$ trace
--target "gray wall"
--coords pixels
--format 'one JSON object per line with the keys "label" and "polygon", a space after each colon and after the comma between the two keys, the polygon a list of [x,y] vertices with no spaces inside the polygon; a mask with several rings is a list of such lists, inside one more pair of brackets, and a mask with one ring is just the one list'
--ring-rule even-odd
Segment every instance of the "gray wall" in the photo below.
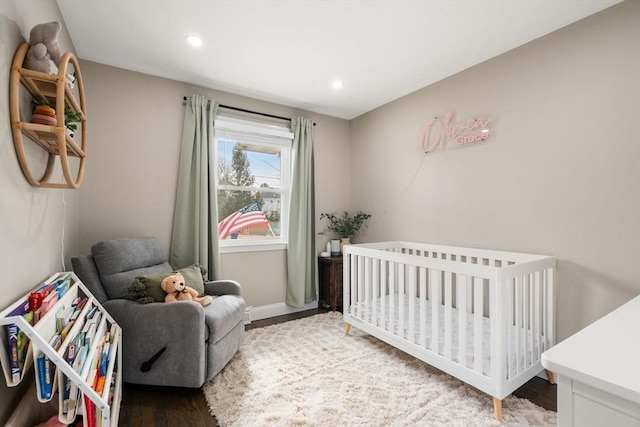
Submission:
{"label": "gray wall", "polygon": [[[368,113],[351,121],[351,206],[374,214],[365,238],[370,241],[403,240],[545,254],[558,257],[558,336],[565,338],[640,293],[640,68],[640,1],[627,1]],[[441,116],[450,111],[455,112],[458,123],[487,114],[493,118],[493,133],[487,144],[424,155],[419,144],[423,125],[434,116]]]}

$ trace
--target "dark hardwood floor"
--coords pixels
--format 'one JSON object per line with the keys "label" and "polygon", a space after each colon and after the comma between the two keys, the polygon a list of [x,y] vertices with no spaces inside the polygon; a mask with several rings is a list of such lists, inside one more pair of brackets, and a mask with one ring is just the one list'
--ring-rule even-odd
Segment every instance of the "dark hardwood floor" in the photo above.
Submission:
{"label": "dark hardwood floor", "polygon": [[[139,386],[125,383],[123,387],[123,395],[118,426],[157,426],[161,427],[166,426],[176,427],[185,426],[218,426],[214,416],[210,414],[204,395],[200,389],[194,389]],[[517,390],[514,395],[521,398],[525,398],[542,407],[556,412],[556,386],[549,384],[546,380],[536,377]],[[255,321],[246,326],[247,330],[284,322],[301,318],[327,311],[318,309],[267,319]]]}

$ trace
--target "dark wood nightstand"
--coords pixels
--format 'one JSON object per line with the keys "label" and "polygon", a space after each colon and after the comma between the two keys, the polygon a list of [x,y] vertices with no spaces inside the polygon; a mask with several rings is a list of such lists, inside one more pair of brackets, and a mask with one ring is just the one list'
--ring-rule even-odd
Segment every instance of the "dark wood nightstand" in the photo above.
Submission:
{"label": "dark wood nightstand", "polygon": [[342,311],[343,288],[343,256],[336,257],[318,257],[319,273],[319,308],[326,308],[335,311],[337,310]]}

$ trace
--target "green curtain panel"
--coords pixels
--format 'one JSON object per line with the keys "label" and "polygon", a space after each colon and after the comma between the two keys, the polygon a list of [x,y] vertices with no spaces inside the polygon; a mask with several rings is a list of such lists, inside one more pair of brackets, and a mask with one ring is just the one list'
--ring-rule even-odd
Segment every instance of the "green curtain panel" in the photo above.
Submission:
{"label": "green curtain panel", "polygon": [[209,280],[219,280],[220,262],[217,229],[217,210],[213,152],[214,148],[214,119],[218,106],[215,102],[200,95],[194,95],[187,98],[185,110],[182,142],[170,254],[170,263],[174,269],[178,269],[198,262],[207,269]]}
{"label": "green curtain panel", "polygon": [[292,130],[294,134],[292,159],[293,163],[291,198],[288,238],[287,265],[288,275],[286,303],[291,306],[299,308],[317,299],[316,288],[317,275],[316,271],[315,240],[315,210],[313,132],[313,122],[307,118],[300,117],[292,119]]}

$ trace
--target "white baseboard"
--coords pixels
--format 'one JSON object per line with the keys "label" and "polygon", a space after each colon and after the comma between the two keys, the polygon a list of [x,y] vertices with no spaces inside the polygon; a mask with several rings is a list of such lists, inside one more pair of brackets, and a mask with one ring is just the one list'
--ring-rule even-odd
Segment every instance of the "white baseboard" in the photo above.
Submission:
{"label": "white baseboard", "polygon": [[251,323],[252,320],[259,320],[308,310],[318,308],[318,301],[313,301],[300,308],[291,307],[284,302],[255,307],[247,307],[245,314],[245,324]]}

